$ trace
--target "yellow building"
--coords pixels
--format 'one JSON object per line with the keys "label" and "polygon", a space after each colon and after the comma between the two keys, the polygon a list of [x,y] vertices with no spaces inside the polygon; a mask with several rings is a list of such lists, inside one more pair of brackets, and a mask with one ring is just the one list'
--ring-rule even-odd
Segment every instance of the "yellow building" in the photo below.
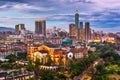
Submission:
{"label": "yellow building", "polygon": [[107,37],[106,42],[114,44],[115,42],[115,38],[108,38]]}
{"label": "yellow building", "polygon": [[99,39],[95,39],[94,42],[99,43],[102,41]]}
{"label": "yellow building", "polygon": [[42,64],[46,64],[48,61],[48,57],[50,57],[53,62],[54,65],[60,65],[60,64],[62,61],[64,65],[66,62],[66,51],[61,49],[50,48],[44,45],[43,45],[38,47],[34,48],[36,47],[31,47],[29,53],[30,58],[34,61],[35,61],[36,57],[40,59],[40,61]]}

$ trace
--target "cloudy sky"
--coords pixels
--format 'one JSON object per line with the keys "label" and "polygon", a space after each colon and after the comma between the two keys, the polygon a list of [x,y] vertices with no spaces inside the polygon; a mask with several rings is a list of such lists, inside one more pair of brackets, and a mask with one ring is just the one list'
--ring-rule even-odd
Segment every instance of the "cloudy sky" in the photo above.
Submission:
{"label": "cloudy sky", "polygon": [[47,21],[47,28],[50,28],[54,26],[60,27],[66,29],[67,31],[70,23],[74,23],[74,18],[75,10],[78,9],[79,11],[79,16],[80,14],[79,20],[85,22],[90,22],[91,26],[91,28],[97,31],[98,30],[102,30],[106,32],[116,32],[120,31],[120,0],[0,0],[0,26],[5,26],[14,28],[15,25],[20,23],[24,23],[25,24],[27,29],[33,31],[34,31],[34,21],[37,19],[46,19]]}

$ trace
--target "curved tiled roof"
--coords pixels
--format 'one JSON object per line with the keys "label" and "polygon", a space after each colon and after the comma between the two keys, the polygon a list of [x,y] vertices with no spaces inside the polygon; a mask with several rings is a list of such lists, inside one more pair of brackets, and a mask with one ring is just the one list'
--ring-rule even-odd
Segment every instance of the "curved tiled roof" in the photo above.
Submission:
{"label": "curved tiled roof", "polygon": [[84,52],[82,53],[86,54],[88,53],[88,49],[86,48],[74,48],[70,49],[70,53],[71,52],[75,54],[75,53]]}

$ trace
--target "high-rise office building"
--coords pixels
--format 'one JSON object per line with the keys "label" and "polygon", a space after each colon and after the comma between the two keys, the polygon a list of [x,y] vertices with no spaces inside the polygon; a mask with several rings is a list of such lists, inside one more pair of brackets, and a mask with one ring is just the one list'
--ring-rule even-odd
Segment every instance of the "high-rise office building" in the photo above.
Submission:
{"label": "high-rise office building", "polygon": [[85,24],[85,40],[87,43],[90,39],[91,32],[90,28],[90,24],[91,23],[87,22]]}
{"label": "high-rise office building", "polygon": [[75,17],[75,24],[78,29],[79,27],[79,17],[78,10],[76,10]]}
{"label": "high-rise office building", "polygon": [[37,34],[41,34],[45,36],[46,36],[46,20],[36,20],[35,23],[35,33]]}
{"label": "high-rise office building", "polygon": [[83,28],[83,22],[80,22],[80,28]]}
{"label": "high-rise office building", "polygon": [[69,29],[70,37],[74,37],[75,39],[77,36],[77,29],[75,25],[76,24],[69,24]]}
{"label": "high-rise office building", "polygon": [[23,24],[17,24],[19,25],[15,25],[15,31],[18,31],[25,30],[25,25]]}
{"label": "high-rise office building", "polygon": [[85,42],[85,29],[83,28],[78,28],[78,40],[83,42],[84,40]]}
{"label": "high-rise office building", "polygon": [[78,27],[78,40],[84,41],[82,39],[84,38],[82,36],[84,35],[83,30],[84,30],[83,27],[83,22],[80,22],[80,27]]}

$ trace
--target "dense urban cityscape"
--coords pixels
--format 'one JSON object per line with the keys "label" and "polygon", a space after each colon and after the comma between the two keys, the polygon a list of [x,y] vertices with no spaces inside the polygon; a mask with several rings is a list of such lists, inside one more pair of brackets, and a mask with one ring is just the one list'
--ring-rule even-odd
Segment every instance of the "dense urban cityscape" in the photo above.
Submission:
{"label": "dense urban cityscape", "polygon": [[56,26],[51,27],[51,28],[47,27],[47,20],[45,19],[36,19],[34,22],[34,29],[32,28],[28,30],[25,23],[21,23],[15,24],[15,25],[14,29],[9,28],[5,27],[0,27],[0,76],[0,80],[120,80],[120,32],[107,32],[95,30],[95,29],[90,26],[92,25],[91,21],[84,21],[80,20],[80,14],[79,10],[76,10],[73,15],[74,15],[74,21],[69,24],[69,26],[67,26],[69,30]]}

